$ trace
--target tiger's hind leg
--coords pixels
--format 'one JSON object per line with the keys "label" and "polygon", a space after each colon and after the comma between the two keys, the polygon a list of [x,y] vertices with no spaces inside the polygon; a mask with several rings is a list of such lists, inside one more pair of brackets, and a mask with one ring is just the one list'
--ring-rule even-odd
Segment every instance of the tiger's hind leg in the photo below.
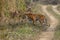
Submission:
{"label": "tiger's hind leg", "polygon": [[46,31],[47,27],[48,29],[47,24],[47,20],[45,19],[43,20],[39,20],[40,23],[43,29],[43,31]]}

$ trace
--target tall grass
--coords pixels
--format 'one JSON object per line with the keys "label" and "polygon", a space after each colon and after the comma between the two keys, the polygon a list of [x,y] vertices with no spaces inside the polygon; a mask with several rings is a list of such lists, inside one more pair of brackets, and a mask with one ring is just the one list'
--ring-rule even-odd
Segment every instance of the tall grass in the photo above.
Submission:
{"label": "tall grass", "polygon": [[35,25],[24,23],[26,24],[17,24],[9,25],[11,24],[7,25],[0,25],[0,32],[3,32],[1,33],[0,34],[0,39],[3,40],[1,39],[6,40],[25,40],[23,39],[28,40],[35,40],[35,37],[41,33],[39,32],[43,29],[39,26],[33,26]]}
{"label": "tall grass", "polygon": [[26,10],[26,7],[25,0],[16,0],[16,4],[17,10],[21,10],[24,11]]}

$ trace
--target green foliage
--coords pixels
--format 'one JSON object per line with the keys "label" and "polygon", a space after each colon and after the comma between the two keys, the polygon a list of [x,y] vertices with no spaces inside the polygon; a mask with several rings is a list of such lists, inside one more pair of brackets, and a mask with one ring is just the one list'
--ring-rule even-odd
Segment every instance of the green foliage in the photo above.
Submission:
{"label": "green foliage", "polygon": [[[0,35],[0,40],[1,38],[4,39],[4,38],[12,40],[14,39],[15,40],[17,40],[17,38],[20,40],[20,39],[24,40],[24,39],[28,40],[29,39],[36,39],[32,37],[36,37],[39,33],[40,35],[40,30],[41,30],[40,26],[35,26],[31,24],[23,23],[25,24],[20,25],[22,24],[16,25],[17,24],[11,25],[12,24],[8,25],[4,24],[6,25],[0,25],[0,33],[2,30],[2,33]],[[12,37],[13,39],[9,39]],[[4,30],[4,31],[3,32],[3,30]],[[3,33],[5,34],[2,34]],[[6,38],[6,37],[7,37],[8,38]]]}
{"label": "green foliage", "polygon": [[26,5],[24,0],[16,0],[16,4],[17,10],[20,10],[25,11],[26,9]]}

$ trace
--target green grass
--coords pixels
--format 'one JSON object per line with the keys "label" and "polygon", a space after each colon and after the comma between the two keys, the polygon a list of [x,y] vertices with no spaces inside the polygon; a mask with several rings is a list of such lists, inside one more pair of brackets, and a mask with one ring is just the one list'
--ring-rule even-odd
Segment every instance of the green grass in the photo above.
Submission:
{"label": "green grass", "polygon": [[[58,26],[57,26],[55,31],[55,35],[53,39],[54,40],[60,40],[60,21],[59,22]],[[51,6],[48,6],[47,9],[47,11],[53,15],[53,17],[54,15],[56,19],[60,20],[60,19],[60,15],[57,14],[53,11]]]}
{"label": "green grass", "polygon": [[54,40],[60,40],[60,25],[57,26],[54,36],[55,35],[53,39]]}
{"label": "green grass", "polygon": [[[0,32],[3,32],[1,33],[0,34],[0,39],[3,40],[1,39],[6,40],[19,40],[17,39],[21,40],[25,40],[23,39],[28,40],[34,40],[37,35],[40,34],[41,29],[42,30],[41,26],[36,26],[38,25],[34,26],[33,24],[24,23],[22,24],[17,24],[19,25],[15,24],[11,25],[11,24],[0,25]],[[11,39],[11,37],[12,37],[12,38]]]}

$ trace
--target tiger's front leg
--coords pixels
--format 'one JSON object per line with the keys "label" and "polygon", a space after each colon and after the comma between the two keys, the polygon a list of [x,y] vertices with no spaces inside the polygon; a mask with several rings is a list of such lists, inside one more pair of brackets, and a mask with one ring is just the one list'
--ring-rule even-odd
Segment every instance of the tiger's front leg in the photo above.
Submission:
{"label": "tiger's front leg", "polygon": [[35,21],[36,23],[36,19],[31,20],[33,21],[33,25],[36,25]]}
{"label": "tiger's front leg", "polygon": [[31,19],[29,19],[30,24],[32,22],[34,26],[35,24],[35,20]]}
{"label": "tiger's front leg", "polygon": [[33,19],[33,25],[35,25],[35,21]]}

